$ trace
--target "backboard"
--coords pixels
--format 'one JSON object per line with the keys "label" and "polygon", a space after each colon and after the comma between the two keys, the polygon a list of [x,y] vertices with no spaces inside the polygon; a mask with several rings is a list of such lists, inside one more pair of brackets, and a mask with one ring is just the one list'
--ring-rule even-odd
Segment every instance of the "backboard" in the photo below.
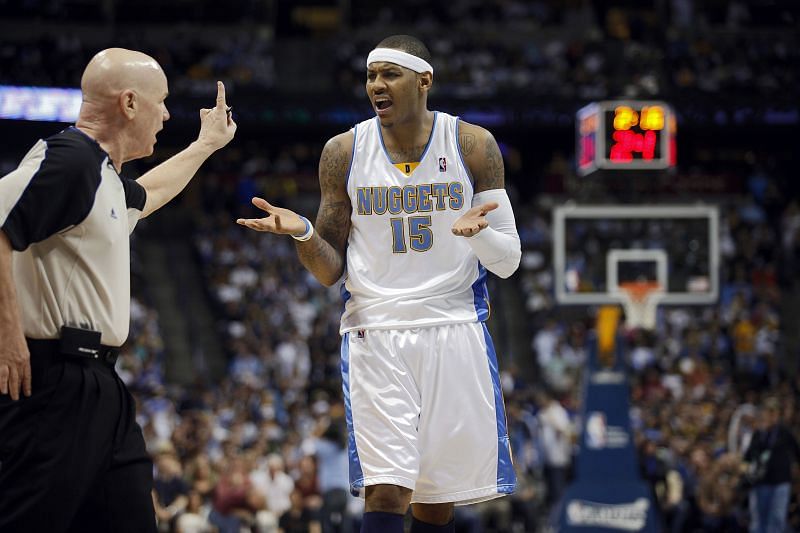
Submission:
{"label": "backboard", "polygon": [[623,299],[619,286],[637,282],[657,282],[664,292],[658,304],[675,305],[698,305],[715,303],[719,294],[719,214],[715,205],[579,205],[570,203],[553,210],[553,254],[555,295],[559,304],[591,305],[620,303]]}

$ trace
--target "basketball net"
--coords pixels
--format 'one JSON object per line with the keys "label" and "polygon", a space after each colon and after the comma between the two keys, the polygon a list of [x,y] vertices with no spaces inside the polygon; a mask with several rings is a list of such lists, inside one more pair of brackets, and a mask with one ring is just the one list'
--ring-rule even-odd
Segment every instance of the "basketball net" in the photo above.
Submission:
{"label": "basketball net", "polygon": [[657,281],[629,281],[618,284],[618,296],[625,311],[625,323],[628,328],[638,328],[654,330],[656,322],[656,313],[658,305],[665,295],[663,288]]}

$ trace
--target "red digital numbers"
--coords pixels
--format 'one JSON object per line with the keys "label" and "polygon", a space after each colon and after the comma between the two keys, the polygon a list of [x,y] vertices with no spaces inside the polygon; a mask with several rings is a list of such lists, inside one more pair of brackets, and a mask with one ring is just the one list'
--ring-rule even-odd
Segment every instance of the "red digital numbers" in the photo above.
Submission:
{"label": "red digital numbers", "polygon": [[643,133],[638,133],[631,130],[622,130],[613,132],[612,137],[614,144],[611,146],[609,159],[614,162],[626,162],[634,160],[634,154],[639,154],[641,159],[646,160],[653,160],[655,156],[657,137],[656,132],[651,130]]}

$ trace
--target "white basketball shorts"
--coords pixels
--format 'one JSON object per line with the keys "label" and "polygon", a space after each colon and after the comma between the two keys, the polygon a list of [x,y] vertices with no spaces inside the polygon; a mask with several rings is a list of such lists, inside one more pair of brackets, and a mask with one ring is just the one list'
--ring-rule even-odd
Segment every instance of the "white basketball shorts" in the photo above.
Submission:
{"label": "white basketball shorts", "polygon": [[516,482],[512,461],[495,351],[488,331],[483,323],[465,323],[422,328],[397,330],[357,330],[344,334],[341,347],[343,383],[349,439],[350,481],[352,494],[363,496],[365,486],[380,484],[399,485],[413,490],[412,503],[452,503],[463,505],[491,499],[512,493]]}

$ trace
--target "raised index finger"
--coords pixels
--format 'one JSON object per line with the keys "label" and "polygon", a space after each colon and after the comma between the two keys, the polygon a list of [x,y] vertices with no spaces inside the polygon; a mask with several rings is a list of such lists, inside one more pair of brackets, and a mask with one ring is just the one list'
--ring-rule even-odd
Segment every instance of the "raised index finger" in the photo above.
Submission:
{"label": "raised index finger", "polygon": [[216,107],[224,111],[227,106],[226,104],[225,87],[222,81],[217,81],[217,87],[218,89],[216,101]]}

